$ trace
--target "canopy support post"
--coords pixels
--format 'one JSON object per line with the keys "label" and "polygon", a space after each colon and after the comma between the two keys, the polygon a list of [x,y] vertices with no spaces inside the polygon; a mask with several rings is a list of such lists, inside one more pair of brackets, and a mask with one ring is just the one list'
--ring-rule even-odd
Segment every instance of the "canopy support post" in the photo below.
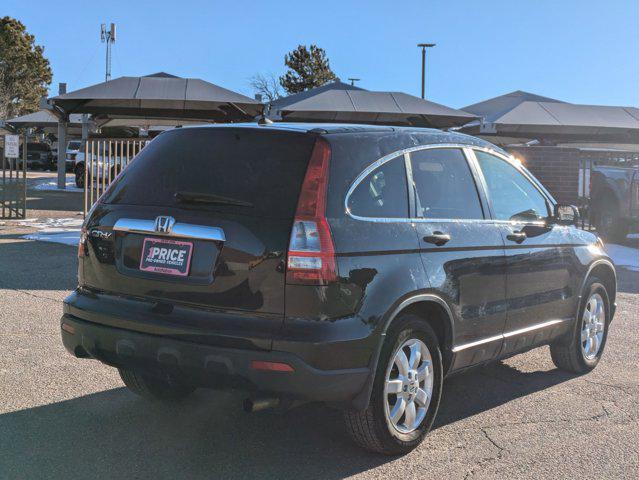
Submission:
{"label": "canopy support post", "polygon": [[66,170],[67,124],[69,119],[67,114],[63,113],[59,118],[58,123],[58,150],[57,173],[57,185],[58,189],[62,190],[66,189]]}

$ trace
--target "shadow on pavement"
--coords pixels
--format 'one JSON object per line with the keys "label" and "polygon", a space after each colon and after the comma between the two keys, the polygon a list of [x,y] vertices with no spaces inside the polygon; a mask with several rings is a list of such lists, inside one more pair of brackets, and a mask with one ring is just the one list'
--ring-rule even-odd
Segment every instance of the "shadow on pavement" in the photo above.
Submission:
{"label": "shadow on pavement", "polygon": [[575,378],[575,375],[556,369],[549,371],[522,372],[502,362],[495,362],[466,372],[454,375],[446,379],[443,390],[441,406],[433,428],[437,428],[494,408],[513,400],[546,389]]}
{"label": "shadow on pavement", "polygon": [[[352,444],[344,429],[340,413],[317,404],[308,404],[281,416],[267,412],[249,415],[241,411],[240,404],[243,397],[239,392],[198,391],[194,397],[179,405],[165,405],[146,402],[120,388],[31,409],[0,415],[0,478],[29,478],[67,479],[72,478],[256,478],[311,478],[338,479],[368,470],[395,459],[366,453]],[[573,378],[558,371],[523,373],[502,364],[495,364],[471,373],[456,376],[447,381],[436,428],[490,409],[514,399]]]}
{"label": "shadow on pavement", "polygon": [[76,248],[70,246],[52,243],[32,241],[24,241],[20,238],[25,234],[0,234],[0,288],[20,290],[73,290],[77,284],[77,259]]}
{"label": "shadow on pavement", "polygon": [[27,192],[27,208],[28,212],[35,211],[44,211],[81,212],[83,208],[84,197],[82,192],[46,190],[37,190],[29,189]]}

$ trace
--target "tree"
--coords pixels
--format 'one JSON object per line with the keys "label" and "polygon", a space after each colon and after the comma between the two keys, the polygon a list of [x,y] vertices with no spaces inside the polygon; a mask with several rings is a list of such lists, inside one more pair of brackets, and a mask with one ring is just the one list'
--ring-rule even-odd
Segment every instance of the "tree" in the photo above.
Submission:
{"label": "tree", "polygon": [[299,45],[296,49],[285,55],[285,65],[289,68],[285,75],[280,77],[280,83],[285,90],[290,94],[301,92],[323,85],[338,78],[331,69],[325,51],[315,45],[310,45],[310,50],[304,45]]}
{"label": "tree", "polygon": [[280,84],[277,78],[272,74],[267,75],[257,74],[250,78],[250,86],[269,103],[271,103],[275,100],[281,98],[282,94]]}
{"label": "tree", "polygon": [[40,98],[46,95],[52,79],[52,72],[48,61],[44,56],[44,47],[35,44],[35,37],[27,33],[25,25],[13,18],[6,16],[0,19],[0,118],[6,119],[33,112],[38,110]]}

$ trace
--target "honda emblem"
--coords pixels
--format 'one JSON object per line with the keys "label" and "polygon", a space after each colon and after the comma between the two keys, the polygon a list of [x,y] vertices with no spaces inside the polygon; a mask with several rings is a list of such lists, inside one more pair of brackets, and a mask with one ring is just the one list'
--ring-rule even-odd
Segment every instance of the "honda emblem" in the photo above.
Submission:
{"label": "honda emblem", "polygon": [[175,223],[175,219],[170,216],[158,216],[155,221],[155,231],[162,233],[170,233]]}

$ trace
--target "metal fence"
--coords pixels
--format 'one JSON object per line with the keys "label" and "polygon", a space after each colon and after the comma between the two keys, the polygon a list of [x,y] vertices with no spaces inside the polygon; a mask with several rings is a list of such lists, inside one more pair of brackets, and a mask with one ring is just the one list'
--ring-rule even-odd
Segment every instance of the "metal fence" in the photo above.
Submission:
{"label": "metal fence", "polygon": [[4,154],[4,137],[2,148],[0,148],[0,157],[2,176],[0,187],[0,195],[1,209],[0,218],[5,219],[26,219],[26,181],[27,159],[27,152],[26,143],[23,136],[22,149],[22,159],[18,158],[6,158]]}
{"label": "metal fence", "polygon": [[111,183],[144,147],[148,144],[149,140],[115,139],[92,139],[85,142],[84,163],[84,216],[106,190]]}

